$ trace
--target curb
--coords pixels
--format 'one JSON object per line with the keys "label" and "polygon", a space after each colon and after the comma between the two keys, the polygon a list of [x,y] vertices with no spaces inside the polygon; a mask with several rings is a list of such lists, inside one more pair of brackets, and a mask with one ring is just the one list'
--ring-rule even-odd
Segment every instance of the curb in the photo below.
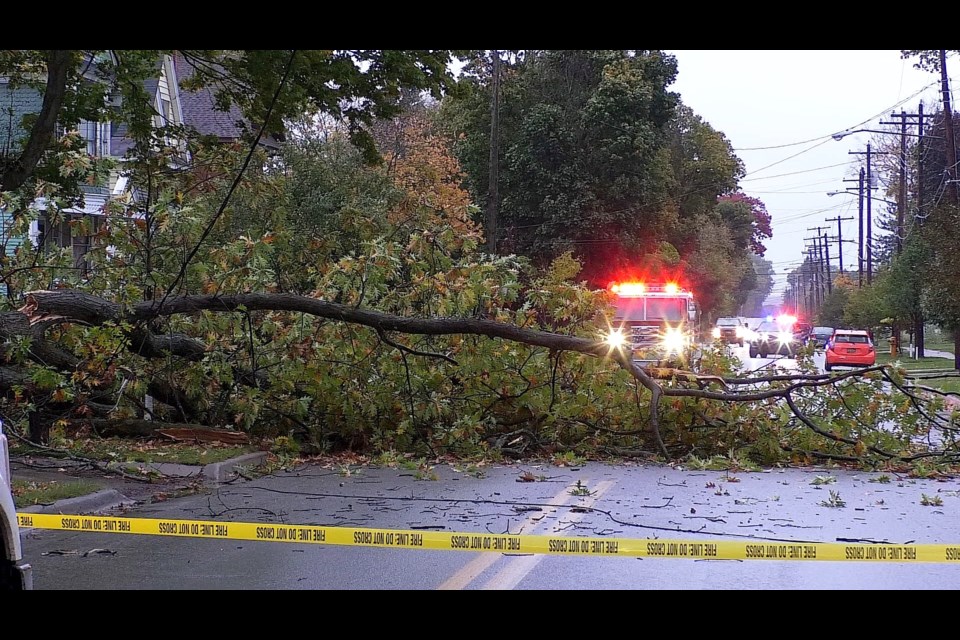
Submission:
{"label": "curb", "polygon": [[[269,452],[254,452],[216,463],[210,463],[204,466],[169,463],[136,463],[132,465],[125,465],[125,470],[135,472],[143,470],[154,471],[173,478],[200,478],[207,482],[215,484],[236,480],[242,476],[244,469],[251,469],[263,464],[269,456]],[[114,489],[102,489],[90,494],[64,499],[45,505],[34,505],[16,510],[25,513],[99,513],[125,506],[137,504],[138,501],[127,496]]]}
{"label": "curb", "polygon": [[260,466],[265,462],[268,456],[268,452],[255,452],[220,462],[207,464],[201,469],[201,474],[212,481],[218,483],[235,480],[236,478],[240,477],[244,469],[253,468]]}
{"label": "curb", "polygon": [[134,473],[153,472],[169,478],[201,478],[217,483],[231,481],[241,476],[242,470],[259,466],[264,462],[269,454],[265,452],[254,452],[216,463],[209,463],[203,466],[172,463],[128,463],[123,466],[124,470]]}
{"label": "curb", "polygon": [[137,502],[112,489],[106,489],[87,495],[63,499],[47,505],[35,505],[17,510],[26,513],[61,513],[86,512],[97,513],[127,505],[135,504]]}

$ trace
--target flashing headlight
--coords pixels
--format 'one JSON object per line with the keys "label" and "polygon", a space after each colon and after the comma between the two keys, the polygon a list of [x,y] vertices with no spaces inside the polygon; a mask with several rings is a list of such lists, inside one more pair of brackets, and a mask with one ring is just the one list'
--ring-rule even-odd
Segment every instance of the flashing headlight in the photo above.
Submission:
{"label": "flashing headlight", "polygon": [[745,335],[745,327],[738,325],[735,330],[735,333],[736,337],[742,339]]}
{"label": "flashing headlight", "polygon": [[793,338],[793,334],[790,332],[782,331],[777,334],[777,339],[780,344],[789,344]]}
{"label": "flashing headlight", "polygon": [[626,337],[621,329],[613,329],[606,335],[605,339],[606,343],[613,349],[621,349],[626,343]]}
{"label": "flashing headlight", "polygon": [[687,335],[679,328],[668,327],[662,337],[661,342],[664,349],[668,354],[678,353],[682,353],[687,344]]}
{"label": "flashing headlight", "polygon": [[718,327],[714,327],[712,331],[712,334],[713,338],[718,339],[721,337],[721,329]]}
{"label": "flashing headlight", "polygon": [[766,321],[768,322],[772,322],[774,319],[772,315],[768,315],[767,317],[766,315]]}

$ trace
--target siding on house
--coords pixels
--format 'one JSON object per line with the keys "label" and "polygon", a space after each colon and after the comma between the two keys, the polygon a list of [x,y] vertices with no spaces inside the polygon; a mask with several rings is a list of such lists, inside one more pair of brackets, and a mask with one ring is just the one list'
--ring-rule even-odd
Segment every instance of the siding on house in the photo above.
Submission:
{"label": "siding on house", "polygon": [[[0,156],[9,157],[15,154],[20,146],[20,140],[27,134],[20,124],[24,115],[38,112],[42,103],[42,97],[39,92],[25,88],[11,89],[8,81],[4,78],[0,78]],[[12,215],[6,211],[0,209],[0,245],[4,254],[11,256],[22,243],[22,238],[11,234]]]}
{"label": "siding on house", "polygon": [[42,105],[42,95],[38,90],[21,86],[13,90],[6,78],[0,78],[0,156],[6,156],[20,148],[20,142],[27,132],[21,126],[23,115],[39,113]]}
{"label": "siding on house", "polygon": [[[32,89],[21,87],[15,90],[11,88],[6,78],[0,78],[0,157],[9,157],[15,155],[20,146],[20,140],[27,134],[20,124],[24,115],[38,112],[42,104],[42,97],[40,93]],[[0,245],[4,254],[11,256],[22,243],[22,238],[11,234],[12,215],[8,212],[0,209]]]}
{"label": "siding on house", "polygon": [[24,239],[20,236],[16,235],[10,233],[10,228],[13,221],[10,213],[0,209],[0,244],[4,253],[12,256],[22,243]]}

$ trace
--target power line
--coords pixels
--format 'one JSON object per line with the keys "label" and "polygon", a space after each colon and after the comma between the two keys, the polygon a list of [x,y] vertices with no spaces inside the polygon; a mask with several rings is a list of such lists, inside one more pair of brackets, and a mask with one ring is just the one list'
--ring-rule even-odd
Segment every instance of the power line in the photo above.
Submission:
{"label": "power line", "polygon": [[[848,166],[850,162],[847,162],[830,165],[804,170],[769,176],[746,179],[742,179],[741,182],[746,182],[758,180],[764,180],[777,178],[823,170],[824,169],[834,168],[844,166]],[[790,159],[791,158],[787,158],[783,160]]]}
{"label": "power line", "polygon": [[[734,148],[733,150],[738,152],[743,151],[752,151],[771,150],[806,144],[822,140],[825,138],[832,139],[833,133],[801,141],[771,146],[763,147],[741,148]],[[886,112],[902,105],[907,101],[922,93],[938,83],[934,81],[919,90],[915,93],[903,99],[892,106],[871,117],[864,121],[848,127],[844,130],[852,129],[868,123],[876,118],[883,116]]]}
{"label": "power line", "polygon": [[[833,139],[828,137],[828,138],[819,143],[792,155],[748,173],[745,175],[751,175],[782,163],[794,158],[825,144]],[[778,176],[770,176],[774,178]],[[753,179],[759,179],[758,177]],[[741,181],[746,181],[742,179]]]}

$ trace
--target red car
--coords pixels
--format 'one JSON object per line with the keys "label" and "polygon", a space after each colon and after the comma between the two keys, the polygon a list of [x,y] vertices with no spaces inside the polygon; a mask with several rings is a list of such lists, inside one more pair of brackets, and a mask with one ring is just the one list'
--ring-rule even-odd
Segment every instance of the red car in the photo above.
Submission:
{"label": "red car", "polygon": [[876,364],[876,350],[867,331],[836,329],[827,343],[825,353],[825,370],[829,371],[835,366],[868,367]]}

